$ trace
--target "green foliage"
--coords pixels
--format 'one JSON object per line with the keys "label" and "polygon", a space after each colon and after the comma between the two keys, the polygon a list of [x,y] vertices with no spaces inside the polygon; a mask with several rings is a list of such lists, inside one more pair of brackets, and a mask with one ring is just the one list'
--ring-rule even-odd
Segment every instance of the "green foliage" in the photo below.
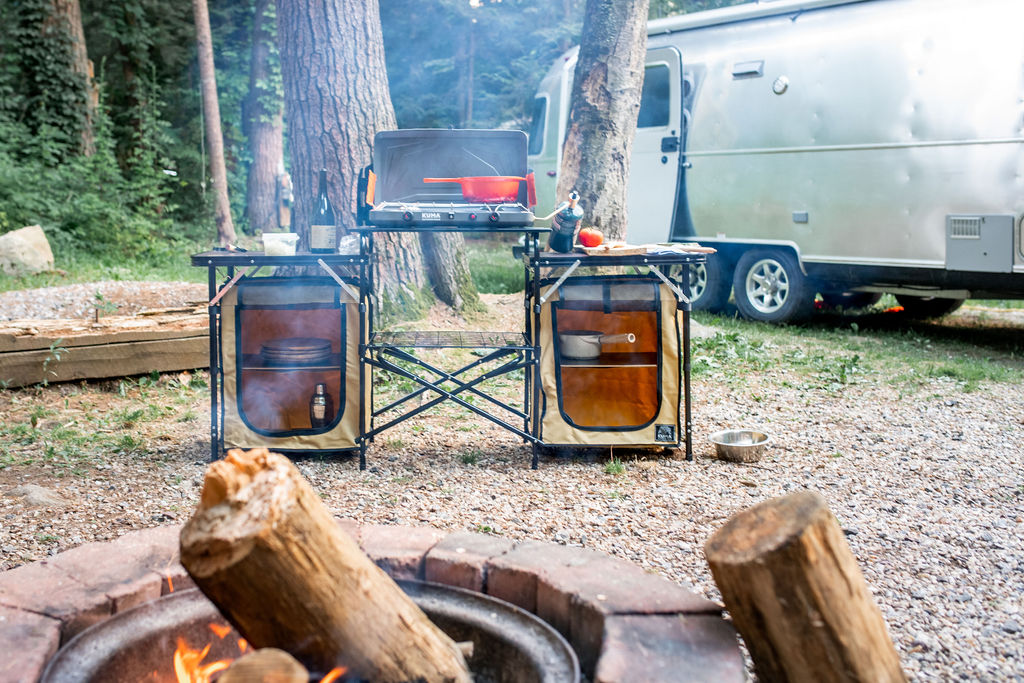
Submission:
{"label": "green foliage", "polygon": [[[59,363],[63,356],[67,352],[67,348],[61,346],[63,339],[59,338],[50,344],[47,355],[44,359],[42,367],[43,371],[43,377],[42,384],[46,386],[51,375],[56,377],[57,373],[51,369],[52,365]],[[35,419],[33,419],[33,427],[35,427]]]}
{"label": "green foliage", "polygon": [[0,49],[6,63],[3,72],[11,98],[3,98],[2,112],[16,119],[25,127],[28,141],[36,141],[26,153],[39,156],[46,164],[55,164],[80,151],[83,132],[87,125],[88,90],[85,76],[73,69],[74,58],[71,28],[66,21],[54,14],[54,3],[49,0],[21,0],[6,7],[0,17],[2,35]]}
{"label": "green foliage", "polygon": [[653,19],[671,16],[680,14],[697,12],[712,9],[756,2],[758,0],[650,0],[649,18]]}
{"label": "green foliage", "polygon": [[546,0],[482,0],[474,4],[461,0],[438,0],[429,4],[410,0],[391,0],[381,3],[381,17],[391,94],[400,127],[492,127],[509,123],[524,128],[536,86],[555,58],[579,39],[584,0],[553,3]]}
{"label": "green foliage", "polygon": [[512,257],[512,248],[511,244],[471,240],[466,240],[466,250],[468,265],[478,291],[484,293],[508,294],[523,291],[523,266]]}
{"label": "green foliage", "polygon": [[980,387],[982,382],[1006,382],[1019,381],[1021,373],[987,359],[957,358],[940,363],[928,368],[925,374],[929,377],[953,379],[961,384],[964,392],[971,392],[976,390]]}
{"label": "green foliage", "polygon": [[607,462],[605,464],[603,469],[606,474],[613,475],[619,475],[624,473],[626,469],[624,465],[619,458],[613,457]]}
{"label": "green foliage", "polygon": [[769,351],[774,347],[770,341],[751,337],[738,331],[724,332],[718,331],[711,337],[694,340],[692,346],[693,353],[692,370],[695,374],[701,374],[730,365],[735,366],[741,363],[746,367],[761,370],[771,366],[774,361],[773,356]]}

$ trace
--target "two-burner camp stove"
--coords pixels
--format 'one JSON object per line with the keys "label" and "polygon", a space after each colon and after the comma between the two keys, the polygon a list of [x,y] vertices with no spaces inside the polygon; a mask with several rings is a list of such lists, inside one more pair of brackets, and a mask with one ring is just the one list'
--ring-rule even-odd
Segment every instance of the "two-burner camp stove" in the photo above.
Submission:
{"label": "two-burner camp stove", "polygon": [[[380,132],[375,138],[372,165],[363,171],[359,186],[360,208],[356,215],[360,224],[386,230],[425,230],[454,227],[463,230],[488,231],[533,226],[534,215],[531,209],[536,203],[533,175],[527,169],[527,139],[522,131],[416,129]],[[492,177],[524,178],[516,190],[502,201],[490,202],[466,200],[461,184],[455,181],[461,177],[485,178]],[[452,182],[436,182],[437,178],[452,178]]]}
{"label": "two-burner camp stove", "polygon": [[403,202],[383,201],[373,206],[368,212],[368,222],[372,225],[391,228],[443,226],[458,226],[483,230],[515,226],[529,226],[533,224],[534,215],[528,208],[518,203],[508,203],[494,204],[458,202]]}

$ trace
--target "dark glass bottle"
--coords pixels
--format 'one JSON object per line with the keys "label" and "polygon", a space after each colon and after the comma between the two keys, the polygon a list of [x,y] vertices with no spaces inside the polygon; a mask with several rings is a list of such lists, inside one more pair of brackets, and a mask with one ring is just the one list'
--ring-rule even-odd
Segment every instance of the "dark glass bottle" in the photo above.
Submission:
{"label": "dark glass bottle", "polygon": [[583,217],[583,209],[577,205],[579,198],[578,192],[574,191],[570,193],[569,199],[552,218],[552,225],[548,241],[548,247],[555,252],[568,253],[572,251],[576,232]]}
{"label": "dark glass bottle", "polygon": [[322,383],[317,383],[310,401],[310,417],[311,427],[315,429],[320,429],[326,427],[334,418],[333,400],[326,390],[326,384]]}
{"label": "dark glass bottle", "polygon": [[319,173],[319,187],[310,227],[310,251],[314,253],[333,253],[337,251],[338,237],[334,209],[327,195],[327,176],[326,169],[322,169]]}

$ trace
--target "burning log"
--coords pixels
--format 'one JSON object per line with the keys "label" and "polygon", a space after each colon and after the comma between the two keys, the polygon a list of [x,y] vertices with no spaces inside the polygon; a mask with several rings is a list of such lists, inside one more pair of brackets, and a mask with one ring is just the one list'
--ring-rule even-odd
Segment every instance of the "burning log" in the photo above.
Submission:
{"label": "burning log", "polygon": [[468,670],[456,644],[432,624],[406,594],[340,529],[321,500],[288,459],[262,448],[244,452],[236,449],[208,468],[197,510],[181,531],[181,561],[195,582],[254,648],[275,647],[291,653],[312,671],[325,672],[339,666],[347,667],[348,674],[376,681],[470,681]]}
{"label": "burning log", "polygon": [[820,494],[804,491],[761,503],[734,516],[707,541],[705,555],[725,604],[750,651],[758,678],[765,681],[906,681],[881,613],[873,600],[843,533]]}
{"label": "burning log", "polygon": [[256,681],[272,681],[276,683],[309,683],[309,672],[293,657],[286,652],[275,648],[263,648],[246,655],[232,663],[217,680],[217,683],[252,683]]}

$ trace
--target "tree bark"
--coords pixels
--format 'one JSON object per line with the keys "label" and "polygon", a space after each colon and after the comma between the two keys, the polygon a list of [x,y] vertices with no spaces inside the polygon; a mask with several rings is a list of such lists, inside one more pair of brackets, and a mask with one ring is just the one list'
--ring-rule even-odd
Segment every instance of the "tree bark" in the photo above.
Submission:
{"label": "tree bark", "polygon": [[841,530],[821,496],[810,490],[763,502],[733,517],[709,539],[705,547],[706,557],[725,604],[749,650],[760,681],[906,681],[897,654],[890,639],[882,615],[873,600]]}
{"label": "tree bark", "polygon": [[206,0],[192,0],[198,49],[198,59],[207,141],[210,159],[210,168],[213,188],[215,195],[215,217],[218,239],[223,247],[237,240],[230,211],[220,112],[216,84],[212,44],[208,10]]}
{"label": "tree bark", "polygon": [[195,582],[254,648],[275,647],[288,651],[312,671],[325,673],[338,665],[347,668],[346,676],[386,683],[404,681],[470,681],[468,670],[456,644],[432,624],[406,594],[342,531],[316,493],[287,458],[263,449],[247,451],[234,450],[208,468],[198,508],[181,532],[181,561]]}
{"label": "tree bark", "polygon": [[84,92],[83,103],[85,107],[80,133],[80,152],[85,155],[92,155],[95,151],[94,126],[96,109],[98,105],[98,94],[93,81],[93,65],[88,56],[82,21],[80,5],[78,0],[53,0],[53,17],[59,22],[63,23],[70,41],[70,60],[72,72],[80,78]]}
{"label": "tree bark", "polygon": [[279,175],[284,173],[283,148],[283,103],[277,89],[280,78],[279,70],[274,68],[276,20],[274,0],[257,0],[253,20],[249,91],[245,105],[246,125],[252,160],[249,170],[247,186],[247,217],[252,234],[274,231],[278,226],[277,188]]}
{"label": "tree bark", "polygon": [[626,235],[626,206],[630,158],[639,110],[646,55],[648,0],[587,0],[579,56],[575,69],[569,122],[557,188],[557,197],[566,198],[573,189],[580,193],[580,204],[585,212],[584,224],[597,227],[610,239],[620,239]]}
{"label": "tree bark", "polygon": [[[389,92],[377,0],[349,0],[343,4],[325,0],[277,1],[279,36],[295,203],[292,216],[294,231],[300,234],[302,248],[308,248],[308,233],[319,168],[328,170],[328,190],[343,235],[355,228],[356,187],[359,172],[370,163],[374,134],[397,127]],[[375,237],[378,260],[375,265],[378,309],[387,319],[422,317],[431,299],[421,242],[410,233],[383,233]],[[438,291],[462,290],[462,301],[476,297],[471,283],[456,284],[452,272],[438,268],[436,276],[446,281],[437,287]],[[435,238],[446,242],[468,272],[461,235],[446,235]]]}
{"label": "tree bark", "polygon": [[433,284],[433,292],[439,299],[458,311],[462,311],[479,306],[480,299],[464,256],[465,243],[462,235],[458,233],[448,235],[425,233],[421,237],[421,242],[430,280]]}

